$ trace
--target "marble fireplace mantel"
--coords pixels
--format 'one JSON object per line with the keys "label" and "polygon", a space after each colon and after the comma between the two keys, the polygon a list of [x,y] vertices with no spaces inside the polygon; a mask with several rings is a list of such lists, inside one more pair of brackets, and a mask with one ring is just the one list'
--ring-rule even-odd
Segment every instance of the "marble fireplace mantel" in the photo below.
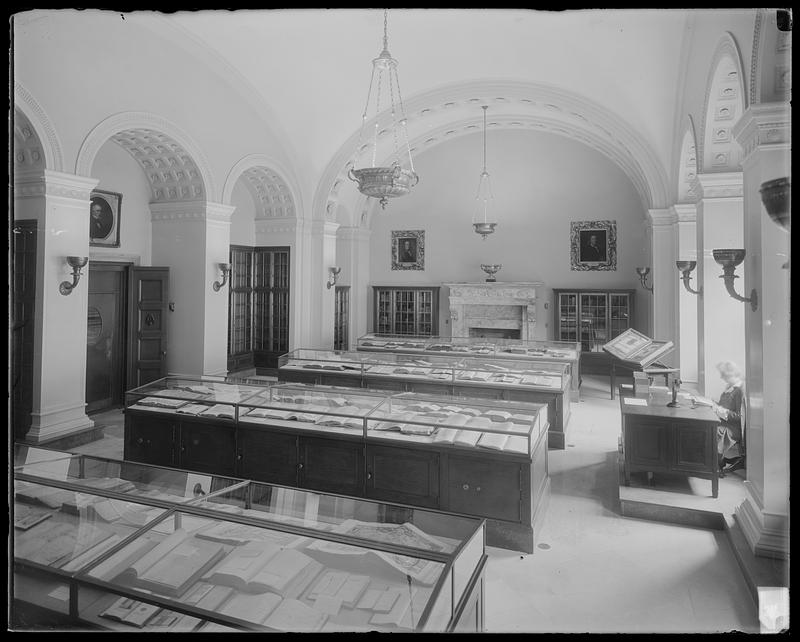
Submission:
{"label": "marble fireplace mantel", "polygon": [[503,330],[518,331],[521,340],[532,340],[535,335],[537,289],[543,286],[543,282],[497,282],[460,283],[444,283],[449,289],[449,302],[452,337],[465,337],[474,336],[473,332],[481,330]]}

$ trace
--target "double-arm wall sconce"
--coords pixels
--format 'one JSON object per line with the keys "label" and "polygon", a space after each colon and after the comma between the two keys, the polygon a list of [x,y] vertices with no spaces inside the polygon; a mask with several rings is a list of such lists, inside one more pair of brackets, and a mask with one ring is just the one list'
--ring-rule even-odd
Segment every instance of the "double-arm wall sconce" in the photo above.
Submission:
{"label": "double-arm wall sconce", "polygon": [[231,265],[228,263],[219,263],[218,267],[221,272],[222,276],[222,282],[216,281],[213,283],[213,287],[214,291],[219,291],[227,282],[231,269]]}
{"label": "double-arm wall sconce", "polygon": [[713,249],[712,253],[714,260],[723,267],[723,274],[719,277],[724,279],[725,286],[730,296],[735,299],[744,302],[749,302],[752,311],[756,311],[758,306],[758,299],[756,290],[752,288],[749,299],[738,294],[734,288],[734,279],[739,278],[735,273],[735,268],[742,263],[746,255],[745,249]]}
{"label": "double-arm wall sconce", "polygon": [[650,271],[650,267],[637,267],[636,270],[639,276],[642,287],[648,291],[653,292],[653,285],[648,286],[646,283],[646,279]]}
{"label": "double-arm wall sconce", "polygon": [[66,261],[73,271],[72,275],[73,279],[72,283],[64,281],[59,285],[59,290],[62,295],[69,295],[77,285],[82,274],[80,270],[88,264],[88,257],[71,256],[67,256]]}
{"label": "double-arm wall sconce", "polygon": [[329,289],[335,285],[337,281],[339,275],[341,271],[341,267],[333,266],[328,268],[331,276],[326,284],[327,288]]}
{"label": "double-arm wall sconce", "polygon": [[691,273],[696,268],[696,261],[676,261],[676,267],[681,273],[681,277],[684,286],[687,291],[698,296],[702,292],[702,286],[697,290],[692,289],[690,285]]}

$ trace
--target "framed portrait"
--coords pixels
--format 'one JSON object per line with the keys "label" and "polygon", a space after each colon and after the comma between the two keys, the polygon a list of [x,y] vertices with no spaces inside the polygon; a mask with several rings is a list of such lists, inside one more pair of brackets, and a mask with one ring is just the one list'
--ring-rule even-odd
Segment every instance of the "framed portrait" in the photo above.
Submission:
{"label": "framed portrait", "polygon": [[616,221],[600,220],[598,221],[572,221],[570,231],[571,270],[616,270],[617,256]]}
{"label": "framed portrait", "polygon": [[89,226],[90,246],[105,247],[120,247],[120,222],[122,194],[100,190],[92,190],[90,200],[90,217]]}
{"label": "framed portrait", "polygon": [[425,247],[424,244],[424,230],[391,231],[391,270],[424,270]]}

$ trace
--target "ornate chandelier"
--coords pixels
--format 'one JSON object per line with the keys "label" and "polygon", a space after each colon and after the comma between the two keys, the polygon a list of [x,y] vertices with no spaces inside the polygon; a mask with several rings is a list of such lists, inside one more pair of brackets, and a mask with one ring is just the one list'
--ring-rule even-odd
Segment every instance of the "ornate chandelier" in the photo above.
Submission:
{"label": "ornate chandelier", "polygon": [[481,235],[485,242],[487,235],[492,234],[497,226],[497,222],[489,222],[489,215],[490,203],[493,199],[489,174],[486,169],[486,112],[488,108],[485,104],[482,108],[484,112],[483,147],[483,170],[480,177],[478,189],[476,197],[476,206],[473,215],[473,220],[472,224],[476,233]]}
{"label": "ornate chandelier", "polygon": [[[348,172],[348,177],[358,184],[359,191],[369,197],[378,198],[384,210],[388,199],[407,194],[420,179],[414,170],[406,128],[406,122],[397,73],[397,60],[393,59],[388,50],[387,21],[388,10],[384,10],[384,26],[383,49],[377,58],[373,59],[373,68],[368,93],[352,167]],[[382,91],[388,94],[394,150],[391,166],[386,167],[376,167],[377,141],[379,134],[379,125],[378,116],[381,110]],[[374,108],[374,130],[371,138],[372,156],[372,166],[355,170],[355,156],[360,150],[374,85],[376,85]],[[410,169],[401,168],[398,137],[401,132]]]}

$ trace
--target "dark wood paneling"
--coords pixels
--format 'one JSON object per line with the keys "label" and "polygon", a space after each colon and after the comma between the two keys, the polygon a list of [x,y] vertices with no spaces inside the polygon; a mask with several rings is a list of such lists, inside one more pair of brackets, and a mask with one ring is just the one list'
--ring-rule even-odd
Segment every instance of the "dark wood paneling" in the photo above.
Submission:
{"label": "dark wood paneling", "polygon": [[237,473],[239,477],[277,484],[292,486],[298,486],[298,436],[291,434],[268,431],[256,428],[248,428],[240,423],[238,439],[238,445],[239,469]]}
{"label": "dark wood paneling", "polygon": [[200,421],[180,421],[180,441],[179,466],[186,469],[231,476],[235,474],[235,422],[225,423],[218,420],[215,422],[198,420]]}
{"label": "dark wood paneling", "polygon": [[300,466],[299,483],[301,487],[343,494],[363,496],[365,476],[364,457],[364,445],[357,441],[308,437],[300,437]]}
{"label": "dark wood paneling", "polygon": [[175,448],[178,437],[178,422],[173,419],[163,418],[149,414],[142,414],[126,410],[125,421],[124,459],[163,466],[176,466]]}
{"label": "dark wood paneling", "polygon": [[33,403],[34,331],[36,288],[36,272],[37,226],[34,220],[15,221],[11,238],[13,254],[13,299],[11,325],[12,330],[10,364],[11,419],[15,436],[21,438],[25,436],[31,425],[31,414]]}
{"label": "dark wood paneling", "polygon": [[448,505],[442,508],[455,512],[478,514],[488,517],[518,522],[521,518],[520,473],[520,467],[505,461],[486,460],[473,457],[450,455],[448,469]]}
{"label": "dark wood paneling", "polygon": [[439,504],[439,453],[422,450],[368,444],[366,448],[367,458],[367,497],[391,502],[406,503],[426,507],[437,508]]}

